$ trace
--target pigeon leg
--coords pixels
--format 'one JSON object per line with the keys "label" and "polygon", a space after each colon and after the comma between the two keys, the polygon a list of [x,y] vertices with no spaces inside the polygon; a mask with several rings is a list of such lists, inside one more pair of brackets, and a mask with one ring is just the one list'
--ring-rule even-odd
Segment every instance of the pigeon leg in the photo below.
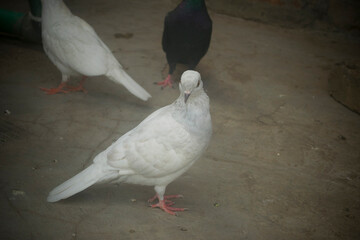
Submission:
{"label": "pigeon leg", "polygon": [[173,82],[171,78],[171,74],[169,74],[165,80],[161,82],[156,82],[156,84],[161,86],[162,89],[167,86],[171,87],[172,89],[173,85],[172,86]]}
{"label": "pigeon leg", "polygon": [[[175,195],[168,195],[163,197],[165,201],[171,203],[169,202],[173,202],[172,201],[168,199],[181,198],[183,198],[183,195],[179,194]],[[150,203],[156,200],[156,199],[160,199],[159,198],[157,194],[156,195],[148,200],[149,204]]]}
{"label": "pigeon leg", "polygon": [[47,89],[49,88],[39,88],[43,91],[47,93],[45,94],[52,95],[62,92],[62,93],[66,93],[70,92],[63,89],[66,85],[65,81],[64,83],[63,81],[57,88],[53,88]]}
{"label": "pigeon leg", "polygon": [[154,202],[152,201],[156,201],[154,200],[158,198],[157,193],[155,196],[149,199],[148,200],[149,203]]}
{"label": "pigeon leg", "polygon": [[86,78],[87,77],[83,76],[81,81],[80,82],[78,86],[66,86],[69,91],[75,91],[73,92],[79,91],[83,91],[81,92],[87,93],[87,90],[83,87],[84,81],[85,83]]}

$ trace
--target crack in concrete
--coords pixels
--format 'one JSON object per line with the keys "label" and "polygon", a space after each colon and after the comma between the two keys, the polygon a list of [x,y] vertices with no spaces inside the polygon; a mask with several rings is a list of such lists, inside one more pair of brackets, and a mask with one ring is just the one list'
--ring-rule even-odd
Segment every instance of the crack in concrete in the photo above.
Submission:
{"label": "crack in concrete", "polygon": [[[256,120],[260,123],[264,125],[275,125],[275,126],[279,125],[279,123],[273,119],[273,115],[275,115],[280,109],[286,105],[286,103],[282,103],[284,104],[281,104],[275,109],[271,112],[266,114],[262,114],[257,117],[256,116]],[[270,119],[271,120],[269,121],[273,123],[266,122],[268,121],[265,119]]]}

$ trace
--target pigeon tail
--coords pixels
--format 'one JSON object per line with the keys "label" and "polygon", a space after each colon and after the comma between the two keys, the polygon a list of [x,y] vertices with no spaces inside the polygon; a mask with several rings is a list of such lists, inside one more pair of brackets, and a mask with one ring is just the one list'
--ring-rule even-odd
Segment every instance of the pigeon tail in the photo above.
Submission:
{"label": "pigeon tail", "polygon": [[107,73],[106,76],[111,80],[117,83],[121,84],[129,91],[134,95],[144,101],[148,100],[151,96],[147,91],[136,82],[123,70],[119,67],[115,68]]}
{"label": "pigeon tail", "polygon": [[56,202],[60,200],[65,199],[75,194],[84,190],[97,182],[104,177],[105,172],[96,164],[92,164],[81,172],[65,182],[53,189],[49,194],[47,198],[47,202]]}

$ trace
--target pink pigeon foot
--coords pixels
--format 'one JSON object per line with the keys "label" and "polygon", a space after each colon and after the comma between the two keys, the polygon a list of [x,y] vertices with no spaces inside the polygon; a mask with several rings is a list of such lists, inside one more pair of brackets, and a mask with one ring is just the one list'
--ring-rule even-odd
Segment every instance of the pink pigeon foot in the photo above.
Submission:
{"label": "pink pigeon foot", "polygon": [[171,87],[172,89],[173,85],[172,86],[173,82],[171,78],[171,77],[170,73],[165,80],[161,82],[157,82],[156,84],[161,86],[161,90],[162,89],[167,86]]}
{"label": "pink pigeon foot", "polygon": [[176,212],[179,211],[185,211],[188,209],[184,208],[178,208],[170,207],[175,204],[173,201],[172,201],[168,199],[179,198],[183,198],[183,196],[181,195],[172,195],[164,196],[164,199],[162,200],[161,201],[158,197],[157,193],[154,197],[149,199],[148,202],[152,202],[156,200],[154,199],[159,199],[159,203],[151,205],[152,209],[153,208],[157,207],[168,213],[172,215],[176,215]]}
{"label": "pink pigeon foot", "polygon": [[49,88],[51,89],[43,88],[39,88],[47,94],[49,95],[53,95],[59,93],[68,93],[69,91],[64,90],[64,87],[66,87],[66,83],[64,82],[63,82],[56,88]]}
{"label": "pink pigeon foot", "polygon": [[74,92],[78,91],[81,91],[85,93],[87,93],[87,91],[83,86],[84,80],[85,82],[85,77],[83,77],[83,78],[80,82],[78,86],[68,86],[68,85],[66,86],[68,90]]}
{"label": "pink pigeon foot", "polygon": [[183,208],[175,208],[170,206],[174,204],[175,203],[171,203],[169,204],[164,201],[166,200],[160,200],[159,203],[151,205],[152,209],[153,208],[157,207],[168,213],[172,215],[177,215],[176,212],[179,211],[184,211],[187,209]]}

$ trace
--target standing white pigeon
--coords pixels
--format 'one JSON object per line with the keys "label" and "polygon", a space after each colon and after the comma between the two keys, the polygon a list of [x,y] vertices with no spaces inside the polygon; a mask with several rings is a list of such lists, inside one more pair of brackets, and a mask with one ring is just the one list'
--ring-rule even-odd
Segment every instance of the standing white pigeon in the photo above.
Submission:
{"label": "standing white pigeon", "polygon": [[66,86],[69,77],[73,75],[92,76],[106,75],[110,80],[121,84],[137,97],[145,101],[152,96],[137,83],[125,72],[120,64],[113,55],[109,49],[98,36],[92,27],[79,17],[73,15],[62,0],[42,0],[42,35],[43,45],[45,52],[50,59],[62,73],[62,83],[56,88],[49,89],[41,88],[48,94],[55,94],[61,92],[65,93],[71,91],[86,91],[82,86],[84,77],[79,86],[75,87]]}
{"label": "standing white pigeon", "polygon": [[180,197],[181,195],[164,196],[166,186],[188,170],[207,148],[212,134],[212,127],[209,109],[209,98],[203,89],[203,85],[199,72],[189,70],[183,73],[179,86],[180,96],[175,102],[156,111],[150,115],[136,127],[122,136],[104,151],[98,154],[93,160],[93,164],[72,178],[57,187],[50,192],[47,201],[54,202],[67,198],[81,191],[98,182],[109,181],[155,186],[156,195],[148,201],[152,202],[158,197],[159,203],[150,206],[160,208],[174,216],[176,211],[184,211],[184,209],[171,207],[174,203],[168,199]]}

